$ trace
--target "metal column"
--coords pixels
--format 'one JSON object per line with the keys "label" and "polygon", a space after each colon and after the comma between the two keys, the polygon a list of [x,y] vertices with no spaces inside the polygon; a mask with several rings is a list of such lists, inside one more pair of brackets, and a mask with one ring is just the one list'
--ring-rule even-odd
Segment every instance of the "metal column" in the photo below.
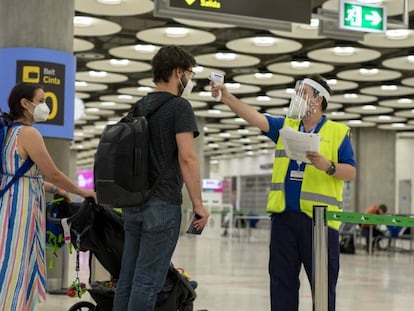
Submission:
{"label": "metal column", "polygon": [[328,234],[326,215],[325,217],[327,206],[313,206],[313,271],[312,275],[313,291],[313,303],[315,311],[328,311]]}

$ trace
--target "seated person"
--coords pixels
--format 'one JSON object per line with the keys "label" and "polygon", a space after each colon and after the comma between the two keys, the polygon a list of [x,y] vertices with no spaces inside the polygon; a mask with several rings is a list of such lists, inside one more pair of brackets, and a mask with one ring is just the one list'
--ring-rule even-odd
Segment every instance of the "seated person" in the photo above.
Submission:
{"label": "seated person", "polygon": [[[379,249],[379,242],[384,235],[383,231],[379,230],[378,226],[374,225],[362,224],[361,227],[361,235],[365,237],[366,237],[366,246],[367,252],[369,249],[369,235],[370,227],[372,227],[372,250],[373,250],[375,246]],[[382,215],[386,214],[387,210],[387,206],[385,204],[381,204],[379,205],[373,205],[368,207],[365,212],[367,214],[371,214]]]}

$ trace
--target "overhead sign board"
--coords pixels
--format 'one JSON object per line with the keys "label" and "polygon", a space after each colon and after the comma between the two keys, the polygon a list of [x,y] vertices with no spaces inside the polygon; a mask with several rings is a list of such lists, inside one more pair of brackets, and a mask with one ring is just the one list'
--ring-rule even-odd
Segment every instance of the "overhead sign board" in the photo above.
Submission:
{"label": "overhead sign board", "polygon": [[341,0],[340,5],[340,23],[339,27],[345,29],[367,32],[385,32],[387,23],[387,16],[385,7],[381,6],[372,5],[368,5],[345,0]]}
{"label": "overhead sign board", "polygon": [[200,21],[215,22],[239,26],[248,28],[285,30],[290,31],[291,27],[291,22],[309,24],[312,13],[312,1],[294,0],[236,0],[232,1],[226,0],[154,0],[154,16],[158,17],[177,18],[183,18]]}

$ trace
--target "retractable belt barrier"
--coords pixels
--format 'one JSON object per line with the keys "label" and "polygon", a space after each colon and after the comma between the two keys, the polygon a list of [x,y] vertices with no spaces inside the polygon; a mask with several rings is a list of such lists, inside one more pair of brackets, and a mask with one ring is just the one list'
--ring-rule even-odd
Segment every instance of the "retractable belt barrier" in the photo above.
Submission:
{"label": "retractable belt barrier", "polygon": [[326,220],[331,220],[344,222],[348,223],[365,224],[389,225],[394,226],[410,227],[414,227],[414,216],[404,216],[382,215],[369,214],[346,212],[334,212],[326,211]]}
{"label": "retractable belt barrier", "polygon": [[313,261],[314,271],[313,276],[314,294],[313,292],[315,311],[328,311],[328,289],[327,285],[328,281],[328,272],[327,255],[328,251],[327,236],[327,221],[338,221],[347,223],[396,226],[405,227],[414,227],[414,216],[403,216],[381,215],[347,212],[335,212],[327,211],[327,206],[314,206],[313,215],[313,224],[314,228],[313,233],[313,241],[314,245],[313,252]]}

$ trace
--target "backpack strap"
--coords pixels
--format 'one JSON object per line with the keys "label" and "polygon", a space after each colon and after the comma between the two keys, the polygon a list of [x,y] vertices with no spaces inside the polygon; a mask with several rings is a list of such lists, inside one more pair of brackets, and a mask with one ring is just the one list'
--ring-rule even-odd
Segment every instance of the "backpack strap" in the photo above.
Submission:
{"label": "backpack strap", "polygon": [[[21,177],[33,166],[34,162],[29,158],[27,158],[21,167],[19,167],[12,179],[11,179],[9,183],[6,184],[4,188],[0,190],[0,198],[4,195],[7,190]],[[2,125],[0,140],[2,144],[1,148],[5,147],[4,146],[7,135],[8,129],[14,125],[18,125],[23,123],[15,123],[11,122],[8,125],[4,119],[0,121],[2,122],[1,126]],[[1,151],[0,156],[0,173],[2,173],[2,155],[3,153]],[[2,113],[1,109],[0,108],[0,113]],[[3,118],[3,116],[0,117]]]}
{"label": "backpack strap", "polygon": [[167,94],[162,101],[157,102],[151,110],[144,114],[140,113],[140,107],[139,103],[140,103],[142,99],[138,100],[128,113],[127,116],[131,117],[140,116],[144,116],[148,119],[153,114],[162,106],[169,101],[174,97],[176,97],[176,96],[170,93],[167,93]]}
{"label": "backpack strap", "polygon": [[0,192],[0,198],[4,195],[7,190],[21,177],[33,166],[34,162],[29,158],[28,157],[20,168],[19,166],[19,168],[13,177]]}

